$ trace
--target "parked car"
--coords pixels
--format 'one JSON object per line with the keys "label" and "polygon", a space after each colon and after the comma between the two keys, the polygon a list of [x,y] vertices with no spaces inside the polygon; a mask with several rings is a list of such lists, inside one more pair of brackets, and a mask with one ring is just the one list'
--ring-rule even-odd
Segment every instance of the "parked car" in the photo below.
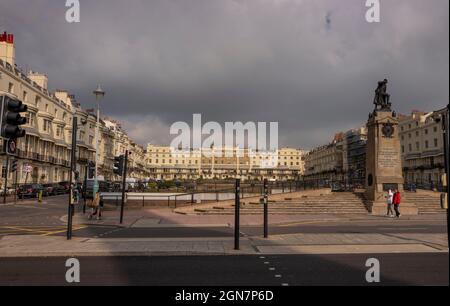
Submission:
{"label": "parked car", "polygon": [[45,196],[48,194],[44,187],[40,184],[26,184],[28,185],[23,185],[19,186],[17,193],[19,199],[30,198],[35,198],[37,197],[39,192],[41,191],[43,192],[43,196]]}
{"label": "parked car", "polygon": [[345,186],[343,184],[339,183],[333,183],[331,189],[332,192],[341,192],[345,191]]}
{"label": "parked car", "polygon": [[47,194],[51,196],[55,195],[59,195],[67,193],[66,192],[66,188],[63,186],[59,184],[55,183],[50,183],[52,184],[44,184],[43,186],[47,192]]}
{"label": "parked car", "polygon": [[69,182],[65,181],[63,182],[59,182],[58,184],[64,188],[64,192],[67,193],[71,192],[70,191],[70,186]]}
{"label": "parked car", "polygon": [[[15,189],[13,188],[7,188],[6,193],[8,195],[14,195],[15,191]],[[4,194],[4,188],[1,188],[0,191],[0,195],[3,196]]]}

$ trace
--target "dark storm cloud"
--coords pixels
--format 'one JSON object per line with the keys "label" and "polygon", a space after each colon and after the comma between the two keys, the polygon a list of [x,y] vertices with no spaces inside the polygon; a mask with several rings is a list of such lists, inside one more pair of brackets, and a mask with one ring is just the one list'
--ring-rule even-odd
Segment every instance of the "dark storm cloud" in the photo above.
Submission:
{"label": "dark storm cloud", "polygon": [[0,0],[0,28],[16,34],[17,61],[22,67],[48,73],[51,88],[65,88],[74,93],[86,108],[92,105],[92,90],[99,81],[108,92],[103,107],[104,112],[123,121],[129,132],[141,142],[169,142],[168,127],[175,121],[192,121],[192,113],[202,113],[204,121],[280,121],[280,144],[303,147],[309,147],[327,142],[335,132],[363,124],[370,109],[376,82],[386,77],[390,79],[390,91],[395,107],[401,112],[408,112],[412,109],[434,110],[448,103],[448,44],[448,0],[381,0],[381,24],[368,24],[364,18],[366,9],[364,0],[258,0],[167,0],[153,1],[133,0],[125,1],[111,0],[81,1],[81,24],[65,23],[65,1],[43,0]]}

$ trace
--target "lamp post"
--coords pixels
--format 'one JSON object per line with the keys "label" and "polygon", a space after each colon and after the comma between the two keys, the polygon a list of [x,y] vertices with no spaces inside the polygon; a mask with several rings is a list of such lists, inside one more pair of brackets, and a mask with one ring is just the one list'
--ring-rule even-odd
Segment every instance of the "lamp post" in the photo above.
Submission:
{"label": "lamp post", "polygon": [[94,196],[97,192],[99,188],[98,181],[98,175],[99,145],[99,136],[100,114],[100,110],[99,103],[101,99],[105,96],[105,92],[102,89],[100,85],[98,85],[97,89],[92,93],[96,96],[97,112],[97,119],[95,133],[95,143],[96,141],[95,148],[95,174],[93,190],[93,192]]}

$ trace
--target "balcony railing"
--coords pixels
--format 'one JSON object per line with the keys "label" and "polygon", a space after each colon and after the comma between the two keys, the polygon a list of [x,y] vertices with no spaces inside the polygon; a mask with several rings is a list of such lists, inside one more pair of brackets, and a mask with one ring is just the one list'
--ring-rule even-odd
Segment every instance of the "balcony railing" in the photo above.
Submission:
{"label": "balcony railing", "polygon": [[57,165],[61,165],[65,167],[69,167],[70,163],[68,160],[51,156],[46,156],[38,153],[32,152],[27,152],[20,150],[18,150],[17,156],[21,159],[27,159],[40,162],[44,162]]}

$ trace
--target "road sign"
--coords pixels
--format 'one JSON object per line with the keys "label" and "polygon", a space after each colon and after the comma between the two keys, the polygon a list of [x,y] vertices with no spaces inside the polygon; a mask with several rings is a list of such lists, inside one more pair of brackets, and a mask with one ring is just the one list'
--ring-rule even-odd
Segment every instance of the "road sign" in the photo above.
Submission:
{"label": "road sign", "polygon": [[15,139],[7,139],[3,141],[5,142],[4,143],[5,153],[10,156],[15,156],[17,153],[17,140]]}
{"label": "road sign", "polygon": [[24,168],[24,172],[27,173],[31,173],[33,169],[34,168],[30,165],[25,165]]}

